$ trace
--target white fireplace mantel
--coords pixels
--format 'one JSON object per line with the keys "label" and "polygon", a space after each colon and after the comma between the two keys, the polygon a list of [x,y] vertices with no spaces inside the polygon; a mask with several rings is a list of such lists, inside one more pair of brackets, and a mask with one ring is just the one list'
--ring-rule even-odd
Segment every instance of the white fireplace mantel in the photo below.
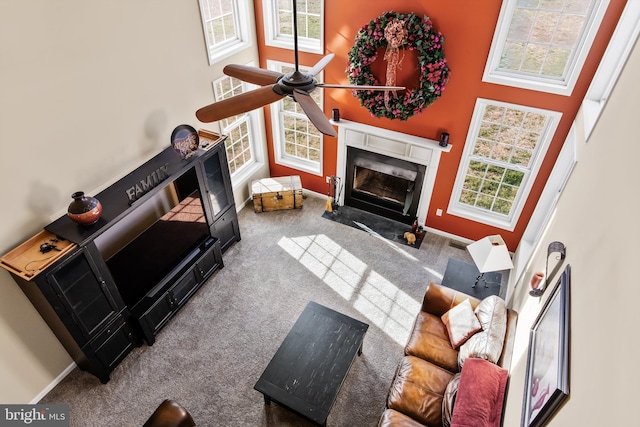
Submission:
{"label": "white fireplace mantel", "polygon": [[[438,141],[419,137],[342,119],[338,121],[332,121],[332,124],[338,127],[338,138],[336,176],[345,183],[347,146],[348,146],[427,166],[417,212],[420,224],[426,219],[433,190],[438,166],[442,152],[448,152],[452,149],[450,144],[445,147],[440,146]],[[339,203],[344,204],[344,191],[340,197]]]}

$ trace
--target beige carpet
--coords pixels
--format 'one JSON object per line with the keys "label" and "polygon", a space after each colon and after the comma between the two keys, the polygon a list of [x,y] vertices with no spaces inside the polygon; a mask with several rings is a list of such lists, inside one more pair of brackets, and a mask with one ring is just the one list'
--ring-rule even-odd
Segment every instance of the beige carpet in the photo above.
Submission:
{"label": "beige carpet", "polygon": [[361,356],[353,364],[328,419],[329,426],[375,426],[384,407],[386,394],[428,281],[440,282],[450,257],[471,261],[467,252],[445,238],[428,233],[420,249],[397,245],[357,229],[323,219],[325,200],[309,196],[304,200],[304,209],[256,214],[249,205],[239,213],[242,240],[231,247],[224,255],[225,267],[214,275],[160,333],[155,345],[138,347],[114,371],[108,384],[102,385],[95,377],[76,369],[40,402],[70,404],[72,426],[140,426],[164,398],[171,398],[186,406],[200,426],[305,426],[310,424],[275,404],[265,407],[262,395],[252,387],[308,301],[313,300],[369,324]]}

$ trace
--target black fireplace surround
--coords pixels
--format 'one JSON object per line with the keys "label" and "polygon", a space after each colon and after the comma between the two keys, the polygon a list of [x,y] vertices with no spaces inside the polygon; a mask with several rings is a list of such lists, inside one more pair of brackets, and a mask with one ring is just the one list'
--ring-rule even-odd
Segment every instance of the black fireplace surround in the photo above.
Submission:
{"label": "black fireplace surround", "polygon": [[426,166],[352,147],[347,147],[345,182],[344,184],[345,192],[344,204],[350,206],[410,225],[417,216],[417,211],[426,170]]}

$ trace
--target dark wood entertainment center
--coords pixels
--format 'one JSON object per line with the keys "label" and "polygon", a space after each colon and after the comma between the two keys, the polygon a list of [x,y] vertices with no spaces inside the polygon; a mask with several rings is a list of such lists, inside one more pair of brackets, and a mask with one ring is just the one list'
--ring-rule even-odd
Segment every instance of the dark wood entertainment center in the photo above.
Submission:
{"label": "dark wood entertainment center", "polygon": [[169,147],[95,196],[103,206],[102,216],[95,224],[88,226],[79,225],[65,215],[46,226],[44,230],[1,258],[0,266],[8,270],[79,367],[99,378],[102,383],[108,382],[112,371],[136,346],[154,343],[158,333],[199,288],[223,265],[223,251],[241,239],[225,149],[224,136],[185,159]]}

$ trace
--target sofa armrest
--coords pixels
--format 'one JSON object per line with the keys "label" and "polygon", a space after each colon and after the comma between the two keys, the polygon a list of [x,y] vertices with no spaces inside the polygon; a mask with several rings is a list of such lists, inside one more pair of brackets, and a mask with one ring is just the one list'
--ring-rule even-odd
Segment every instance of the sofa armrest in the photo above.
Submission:
{"label": "sofa armrest", "polygon": [[441,316],[453,307],[462,302],[468,298],[470,300],[473,310],[480,302],[480,300],[467,294],[457,291],[453,289],[430,282],[428,285],[424,296],[421,310],[436,316]]}
{"label": "sofa armrest", "polygon": [[[476,298],[462,292],[431,282],[428,285],[423,300],[421,310],[439,317],[456,305],[468,298],[474,310],[481,301]],[[497,364],[506,369],[510,369],[511,360],[515,338],[515,334],[517,319],[517,312],[507,308],[507,327],[502,352]]]}
{"label": "sofa armrest", "polygon": [[503,347],[501,355],[497,363],[500,366],[508,370],[510,370],[511,359],[512,357],[516,331],[516,327],[518,315],[514,310],[507,309],[507,325]]}

